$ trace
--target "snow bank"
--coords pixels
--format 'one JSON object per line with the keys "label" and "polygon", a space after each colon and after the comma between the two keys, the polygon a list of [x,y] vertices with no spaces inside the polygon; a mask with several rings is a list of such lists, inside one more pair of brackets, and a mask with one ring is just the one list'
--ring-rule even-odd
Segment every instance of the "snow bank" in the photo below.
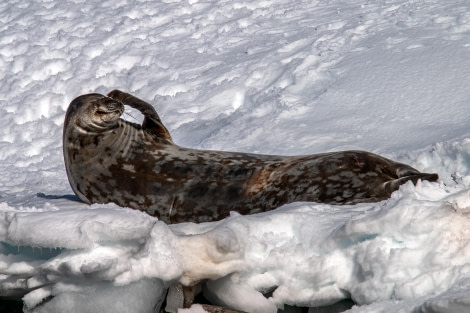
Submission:
{"label": "snow bank", "polygon": [[[372,304],[391,299],[398,300],[432,299],[439,294],[444,294],[467,280],[470,274],[470,234],[468,230],[470,203],[468,189],[450,196],[437,184],[423,182],[416,187],[408,183],[388,201],[378,204],[339,207],[316,204],[293,204],[271,212],[250,216],[234,215],[220,222],[201,224],[183,224],[168,226],[142,213],[109,205],[93,207],[87,210],[17,211],[4,207],[1,232],[3,245],[1,290],[3,294],[20,290],[28,292],[24,298],[26,307],[34,312],[59,311],[68,305],[75,306],[87,297],[87,306],[78,306],[80,312],[102,306],[118,294],[133,301],[143,301],[137,307],[143,312],[149,312],[147,308],[159,305],[170,283],[177,281],[188,284],[209,278],[204,291],[207,298],[216,303],[249,312],[275,312],[286,304],[311,307],[328,305],[350,297],[359,305]],[[116,312],[128,310],[131,304],[121,307],[117,304],[108,308]],[[428,301],[424,305],[443,305],[447,298]],[[422,200],[427,193],[432,200]],[[39,305],[52,296],[52,300]],[[33,247],[32,251],[21,247]],[[416,303],[410,302],[410,310]]]}

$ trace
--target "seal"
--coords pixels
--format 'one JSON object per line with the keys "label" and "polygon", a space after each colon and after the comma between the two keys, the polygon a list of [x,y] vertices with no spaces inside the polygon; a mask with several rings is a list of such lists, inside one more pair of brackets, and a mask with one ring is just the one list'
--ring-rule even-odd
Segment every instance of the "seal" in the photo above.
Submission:
{"label": "seal", "polygon": [[[87,203],[106,203],[113,202],[121,206],[141,210],[168,223],[213,221],[227,217],[230,211],[236,211],[242,214],[251,214],[271,210],[285,204],[297,201],[308,201],[335,204],[354,204],[364,202],[376,202],[386,199],[403,184],[410,181],[416,184],[418,180],[437,181],[438,174],[422,173],[407,165],[390,160],[375,154],[362,151],[345,151],[299,156],[281,156],[191,149],[176,145],[154,108],[149,104],[127,93],[114,89],[106,96],[99,94],[88,94],[77,97],[70,104],[66,112],[63,135],[63,148],[66,171],[72,189],[81,200]],[[141,125],[121,119],[125,104],[136,109],[145,116]]]}

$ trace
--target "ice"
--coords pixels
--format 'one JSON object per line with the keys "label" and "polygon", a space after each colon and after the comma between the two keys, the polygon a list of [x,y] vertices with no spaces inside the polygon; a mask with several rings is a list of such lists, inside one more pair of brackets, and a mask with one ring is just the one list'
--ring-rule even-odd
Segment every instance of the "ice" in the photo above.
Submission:
{"label": "ice", "polygon": [[[26,212],[20,212],[13,214],[9,212],[2,213],[3,221],[7,226],[5,239],[18,245],[23,245],[35,247],[56,248],[58,247],[72,249],[87,247],[91,246],[95,241],[118,240],[145,240],[152,228],[155,222],[146,215],[138,211],[123,210],[120,208],[114,209],[100,209],[100,206],[95,206],[97,209],[83,210],[54,210],[43,212],[38,211]],[[46,225],[51,220],[66,221],[68,222],[53,224],[46,228],[41,229],[34,226],[39,225]],[[61,234],[60,238],[56,234]]]}
{"label": "ice", "polygon": [[[124,287],[116,287],[109,283],[103,282],[90,286],[79,288],[72,286],[62,285],[51,288],[46,287],[41,289],[37,289],[27,295],[24,300],[25,306],[25,312],[54,313],[65,312],[70,311],[83,313],[92,312],[115,312],[119,313],[132,312],[141,313],[154,312],[154,308],[159,307],[166,291],[162,282],[155,280],[143,279],[138,282],[132,283]],[[34,309],[34,305],[41,301],[45,301],[42,305]]]}
{"label": "ice", "polygon": [[184,299],[183,286],[179,284],[175,284],[177,285],[170,286],[170,287],[167,294],[165,311],[167,312],[174,313],[178,312],[178,309],[184,307]]}
{"label": "ice", "polygon": [[207,312],[202,306],[198,304],[195,304],[190,307],[191,308],[185,309],[180,309],[179,308],[178,313],[207,313]]}
{"label": "ice", "polygon": [[[270,301],[259,292],[254,289],[250,286],[242,283],[233,283],[232,278],[233,277],[228,276],[214,281],[210,281],[206,284],[206,288],[204,294],[212,303],[238,309],[244,312],[251,312],[270,313],[277,312],[277,308],[275,304]],[[251,300],[240,303],[239,299],[249,299]]]}

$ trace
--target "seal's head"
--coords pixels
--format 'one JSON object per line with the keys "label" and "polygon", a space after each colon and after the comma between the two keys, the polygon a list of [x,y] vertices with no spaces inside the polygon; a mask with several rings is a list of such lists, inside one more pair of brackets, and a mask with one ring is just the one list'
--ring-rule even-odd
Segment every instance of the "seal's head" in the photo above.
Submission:
{"label": "seal's head", "polygon": [[64,126],[73,125],[86,132],[100,132],[112,129],[117,125],[121,115],[124,111],[124,105],[120,102],[100,94],[86,94],[88,95],[83,95],[76,98],[72,101],[66,113],[65,122]]}
{"label": "seal's head", "polygon": [[[63,136],[63,148],[65,165],[68,177],[72,188],[81,200],[89,203],[90,201],[86,194],[89,191],[91,178],[97,172],[90,169],[96,164],[104,168],[106,167],[102,159],[110,137],[114,136],[121,123],[120,117],[124,111],[124,105],[118,101],[100,94],[87,94],[75,98],[70,104],[67,110],[64,123]],[[93,175],[85,175],[87,169],[93,172]]]}

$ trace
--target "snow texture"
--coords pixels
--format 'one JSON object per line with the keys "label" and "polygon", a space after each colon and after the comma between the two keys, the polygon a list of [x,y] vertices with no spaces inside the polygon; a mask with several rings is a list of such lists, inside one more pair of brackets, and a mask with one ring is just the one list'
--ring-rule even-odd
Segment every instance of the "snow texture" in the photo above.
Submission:
{"label": "snow texture", "polygon": [[[466,1],[364,0],[299,1],[201,0],[65,0],[1,1],[0,6],[0,186],[0,296],[23,298],[26,312],[156,312],[160,307],[169,286],[175,282],[190,283],[205,279],[204,294],[215,303],[254,313],[273,313],[287,305],[312,308],[331,305],[346,298],[357,303],[347,312],[470,312],[470,130],[467,125],[470,115],[468,80],[470,76],[470,3]],[[422,171],[440,173],[439,183],[406,184],[389,199],[380,203],[340,206],[310,203],[293,203],[271,212],[250,216],[233,215],[222,221],[197,225],[188,223],[169,226],[146,214],[110,204],[88,206],[78,201],[69,186],[63,163],[61,138],[64,113],[72,98],[90,92],[106,93],[115,88],[127,91],[153,104],[177,143],[186,147],[287,155],[305,154],[352,149],[367,150],[409,164]],[[123,117],[133,121],[139,118],[131,109]],[[183,312],[203,312],[197,305]]]}

